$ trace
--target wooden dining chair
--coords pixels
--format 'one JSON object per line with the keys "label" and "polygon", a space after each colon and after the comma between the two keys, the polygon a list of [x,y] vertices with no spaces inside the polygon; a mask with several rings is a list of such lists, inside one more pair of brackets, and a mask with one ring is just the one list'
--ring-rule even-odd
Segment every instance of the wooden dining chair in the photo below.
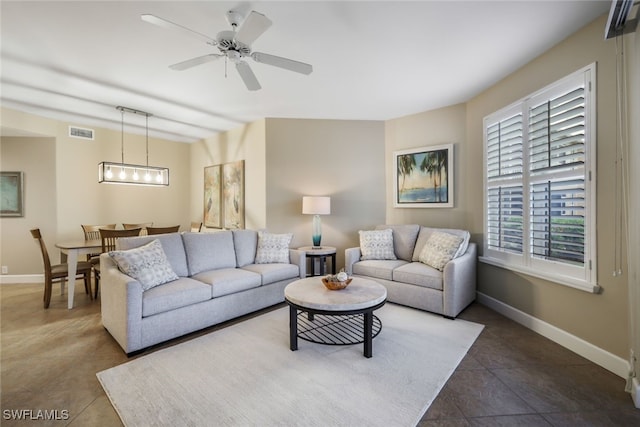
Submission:
{"label": "wooden dining chair", "polygon": [[99,230],[100,228],[109,229],[116,229],[116,224],[92,225],[81,225],[83,231],[85,240],[100,240],[101,238]]}
{"label": "wooden dining chair", "polygon": [[[117,224],[93,225],[88,225],[82,224],[81,226],[83,230],[85,240],[100,240],[99,228],[111,229],[115,229]],[[95,258],[98,258],[98,263],[100,253],[96,253],[88,254],[86,260],[95,264],[96,262]]]}
{"label": "wooden dining chair", "polygon": [[[104,253],[115,250],[117,239],[121,237],[127,237],[140,236],[142,228],[125,229],[121,230],[115,229],[105,229],[103,228],[99,230],[101,241],[101,245],[102,253]],[[93,266],[95,277],[95,288],[94,293],[96,299],[99,291],[100,273],[100,264],[99,262]]]}
{"label": "wooden dining chair", "polygon": [[[63,282],[68,277],[68,264],[64,263],[60,264],[52,265],[48,253],[45,243],[42,237],[40,229],[37,228],[30,231],[34,239],[38,241],[43,258],[45,279],[44,282],[44,308],[46,309],[50,306],[53,282]],[[77,273],[76,278],[83,278],[86,292],[91,297],[91,275],[92,267],[90,263],[85,261],[78,261],[77,266]]]}
{"label": "wooden dining chair", "polygon": [[146,227],[148,236],[149,235],[164,234],[178,232],[180,227],[180,225],[175,225],[177,226],[161,227]]}
{"label": "wooden dining chair", "polygon": [[146,223],[141,223],[137,224],[129,223],[124,223],[122,224],[124,229],[126,230],[140,228],[141,230],[140,235],[147,235],[147,227],[149,227],[153,226],[153,222],[150,222]]}
{"label": "wooden dining chair", "polygon": [[191,222],[191,226],[190,231],[193,232],[200,232],[202,231],[203,223],[201,222]]}

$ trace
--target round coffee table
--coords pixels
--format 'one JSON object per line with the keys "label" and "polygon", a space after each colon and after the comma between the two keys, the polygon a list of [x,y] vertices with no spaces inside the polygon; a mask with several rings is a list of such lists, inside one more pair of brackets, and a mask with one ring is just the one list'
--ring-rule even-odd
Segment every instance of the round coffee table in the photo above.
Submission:
{"label": "round coffee table", "polygon": [[372,313],[377,309],[383,306],[386,302],[387,292],[385,287],[374,281],[362,278],[354,278],[347,288],[340,290],[330,290],[326,288],[319,277],[312,277],[291,282],[284,290],[285,298],[290,307],[290,347],[292,351],[298,350],[297,339],[300,338],[315,343],[335,345],[346,345],[364,343],[364,356],[368,358],[372,357],[372,339],[378,335],[382,327],[380,320]]}

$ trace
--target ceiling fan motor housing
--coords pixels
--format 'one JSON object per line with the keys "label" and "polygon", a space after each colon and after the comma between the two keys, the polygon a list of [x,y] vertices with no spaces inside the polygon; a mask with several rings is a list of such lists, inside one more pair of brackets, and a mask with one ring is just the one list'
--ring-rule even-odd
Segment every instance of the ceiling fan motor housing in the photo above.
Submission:
{"label": "ceiling fan motor housing", "polygon": [[251,52],[250,47],[242,43],[235,41],[234,38],[235,33],[232,31],[222,31],[218,33],[216,38],[217,42],[217,46],[220,51],[225,54],[231,51],[237,52],[242,56],[248,56]]}

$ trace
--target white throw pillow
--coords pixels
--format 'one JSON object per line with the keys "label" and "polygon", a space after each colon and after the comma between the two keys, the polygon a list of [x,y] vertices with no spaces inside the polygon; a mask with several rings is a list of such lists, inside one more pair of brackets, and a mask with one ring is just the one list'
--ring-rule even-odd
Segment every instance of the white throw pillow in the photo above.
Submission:
{"label": "white throw pillow", "polygon": [[156,286],[178,279],[178,277],[172,269],[161,244],[158,240],[154,240],[143,246],[129,250],[115,251],[110,251],[109,255],[116,263],[120,271],[139,281],[144,291],[148,290]]}
{"label": "white throw pillow", "polygon": [[456,254],[460,246],[463,242],[464,238],[445,232],[435,231],[431,235],[424,246],[419,257],[419,261],[436,269],[442,271],[444,267]]}
{"label": "white throw pillow", "polygon": [[360,239],[361,260],[393,260],[397,259],[394,251],[393,240],[393,229],[385,229],[383,230],[377,230],[359,231]]}
{"label": "white throw pillow", "polygon": [[293,236],[293,233],[279,234],[274,234],[266,232],[259,232],[258,237],[258,241],[255,260],[255,264],[276,263],[290,263],[289,250],[289,246]]}

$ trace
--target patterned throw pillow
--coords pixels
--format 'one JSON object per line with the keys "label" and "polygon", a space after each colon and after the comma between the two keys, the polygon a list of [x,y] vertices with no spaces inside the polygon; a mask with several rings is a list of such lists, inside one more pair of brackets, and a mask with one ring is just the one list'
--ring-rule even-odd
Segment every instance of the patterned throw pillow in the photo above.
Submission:
{"label": "patterned throw pillow", "polygon": [[393,229],[385,229],[383,230],[377,230],[359,231],[360,238],[361,260],[395,260],[397,258],[394,252],[393,239]]}
{"label": "patterned throw pillow", "polygon": [[148,290],[156,286],[178,279],[178,277],[173,271],[159,240],[154,240],[143,246],[129,250],[115,251],[110,251],[109,255],[116,263],[120,271],[139,281],[144,291]]}
{"label": "patterned throw pillow", "polygon": [[419,261],[436,269],[442,271],[447,263],[454,258],[461,244],[464,240],[463,238],[452,234],[438,231],[434,231],[431,235],[424,246],[419,257]]}
{"label": "patterned throw pillow", "polygon": [[255,260],[255,264],[278,263],[290,263],[289,250],[289,245],[292,239],[293,235],[292,233],[282,234],[274,234],[266,232],[260,232],[258,235],[258,242]]}

